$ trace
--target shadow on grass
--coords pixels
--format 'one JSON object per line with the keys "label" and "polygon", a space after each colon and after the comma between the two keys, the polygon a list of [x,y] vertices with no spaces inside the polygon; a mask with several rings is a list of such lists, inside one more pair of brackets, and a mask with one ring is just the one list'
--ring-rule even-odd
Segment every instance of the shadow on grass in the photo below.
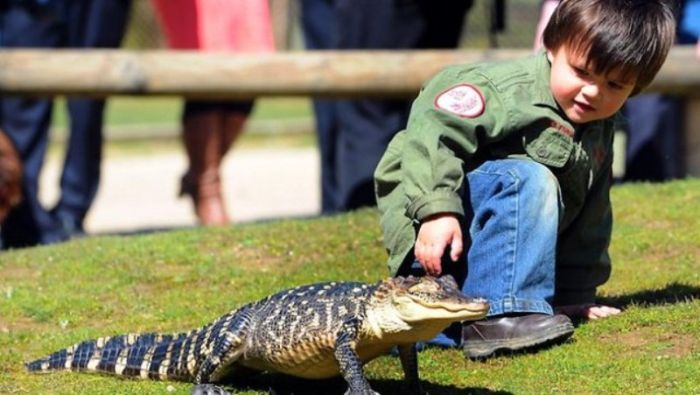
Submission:
{"label": "shadow on grass", "polygon": [[[347,383],[340,377],[326,380],[308,380],[276,374],[261,374],[250,378],[233,383],[234,389],[245,389],[266,392],[270,394],[281,395],[343,395],[347,389]],[[458,388],[454,386],[431,383],[422,380],[423,389],[432,395],[471,395],[475,394],[494,395],[510,395],[510,392],[502,391],[494,391],[483,388]],[[410,393],[402,380],[370,380],[370,384],[373,390],[385,395],[402,395]]]}
{"label": "shadow on grass", "polygon": [[[119,230],[105,230],[94,232],[90,232],[88,236],[135,236],[174,231],[197,229],[203,227],[201,225],[193,224],[191,225],[154,226],[152,227],[143,227],[131,229]],[[297,215],[288,215],[277,217],[255,219],[232,223],[228,226],[234,226],[258,224],[268,224],[286,220],[312,220],[321,218],[323,216],[316,214],[310,214],[308,215],[301,214]]]}
{"label": "shadow on grass", "polygon": [[[700,299],[700,287],[676,282],[668,283],[664,288],[653,290],[649,290],[641,291],[626,295],[598,298],[596,302],[602,304],[617,307],[624,310],[630,306],[652,307],[689,301],[696,299]],[[576,327],[588,321],[587,319],[581,318],[576,319],[572,319]]]}
{"label": "shadow on grass", "polygon": [[648,290],[636,292],[631,294],[612,297],[600,298],[600,302],[614,306],[625,308],[631,305],[636,305],[649,307],[675,303],[684,302],[696,299],[700,299],[700,287],[676,282],[668,283],[664,288],[653,290]]}

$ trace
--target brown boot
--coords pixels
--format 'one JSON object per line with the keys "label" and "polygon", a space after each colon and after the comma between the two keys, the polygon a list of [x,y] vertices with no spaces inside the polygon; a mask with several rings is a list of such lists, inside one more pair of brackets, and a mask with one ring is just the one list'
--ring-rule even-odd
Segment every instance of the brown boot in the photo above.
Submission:
{"label": "brown boot", "polygon": [[224,123],[222,113],[218,111],[210,111],[208,112],[200,112],[189,116],[184,120],[183,139],[189,161],[189,169],[182,179],[181,188],[181,195],[187,194],[192,197],[196,214],[201,225],[209,226],[225,225],[230,222],[222,197],[220,176],[222,133]]}

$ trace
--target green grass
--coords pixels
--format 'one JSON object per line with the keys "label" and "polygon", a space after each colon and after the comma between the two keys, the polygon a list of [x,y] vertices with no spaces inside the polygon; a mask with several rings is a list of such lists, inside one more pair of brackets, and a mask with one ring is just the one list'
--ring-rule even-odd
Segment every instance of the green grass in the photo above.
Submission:
{"label": "green grass", "polygon": [[[102,236],[51,246],[0,253],[0,393],[55,393],[136,394],[189,393],[190,384],[131,380],[92,374],[64,373],[34,375],[24,372],[22,363],[89,337],[135,331],[172,331],[197,327],[239,305],[287,287],[325,280],[360,280],[373,282],[387,275],[376,211],[368,210],[326,218],[276,221],[217,229],[194,229],[135,236]],[[532,354],[502,356],[485,362],[466,361],[458,350],[427,350],[419,355],[421,376],[431,394],[519,394],[568,393],[593,394],[647,393],[685,394],[700,393],[700,261],[700,179],[659,185],[629,185],[613,188],[616,221],[611,249],[615,265],[611,279],[601,290],[601,297],[626,309],[622,316],[580,324],[571,342]],[[401,375],[398,359],[386,356],[373,361],[365,368],[373,386],[383,394],[402,394]],[[335,382],[316,384],[301,383],[301,392],[342,393],[344,384]],[[266,393],[269,376],[235,388],[247,394]]]}
{"label": "green grass", "polygon": [[[105,115],[106,145],[105,149],[111,153],[140,154],[166,150],[183,150],[179,137],[182,100],[178,98],[168,97],[140,98],[134,97],[115,97],[109,100]],[[237,143],[237,147],[258,147],[267,146],[306,147],[315,145],[314,121],[311,101],[307,98],[290,97],[258,98],[244,133]],[[52,150],[62,154],[65,147],[67,117],[64,98],[58,98],[51,121],[54,132]]]}
{"label": "green grass", "polygon": [[[105,124],[111,126],[147,125],[152,124],[175,125],[179,124],[182,107],[182,99],[174,97],[151,97],[147,98],[133,97],[114,97],[109,99],[105,116]],[[284,119],[307,118],[312,117],[311,101],[307,98],[284,97],[258,99],[251,116],[256,119],[272,120],[277,119]],[[52,121],[54,127],[65,128],[67,124],[67,117],[64,98],[60,98],[56,103]]]}

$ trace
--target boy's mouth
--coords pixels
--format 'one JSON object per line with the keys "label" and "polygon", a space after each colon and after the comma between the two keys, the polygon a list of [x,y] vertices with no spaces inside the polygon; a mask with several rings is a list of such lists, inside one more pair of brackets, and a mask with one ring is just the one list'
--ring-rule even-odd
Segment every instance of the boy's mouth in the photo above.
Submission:
{"label": "boy's mouth", "polygon": [[596,109],[592,106],[588,104],[575,100],[574,99],[573,104],[575,109],[579,112],[591,112],[595,110]]}

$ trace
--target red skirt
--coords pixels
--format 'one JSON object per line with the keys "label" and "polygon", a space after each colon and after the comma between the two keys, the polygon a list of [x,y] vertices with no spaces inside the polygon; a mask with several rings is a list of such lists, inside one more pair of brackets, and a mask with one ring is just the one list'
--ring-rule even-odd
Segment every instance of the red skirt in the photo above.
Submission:
{"label": "red skirt", "polygon": [[152,0],[158,18],[169,45],[172,49],[197,49],[207,51],[268,52],[274,51],[274,44],[268,0]]}

